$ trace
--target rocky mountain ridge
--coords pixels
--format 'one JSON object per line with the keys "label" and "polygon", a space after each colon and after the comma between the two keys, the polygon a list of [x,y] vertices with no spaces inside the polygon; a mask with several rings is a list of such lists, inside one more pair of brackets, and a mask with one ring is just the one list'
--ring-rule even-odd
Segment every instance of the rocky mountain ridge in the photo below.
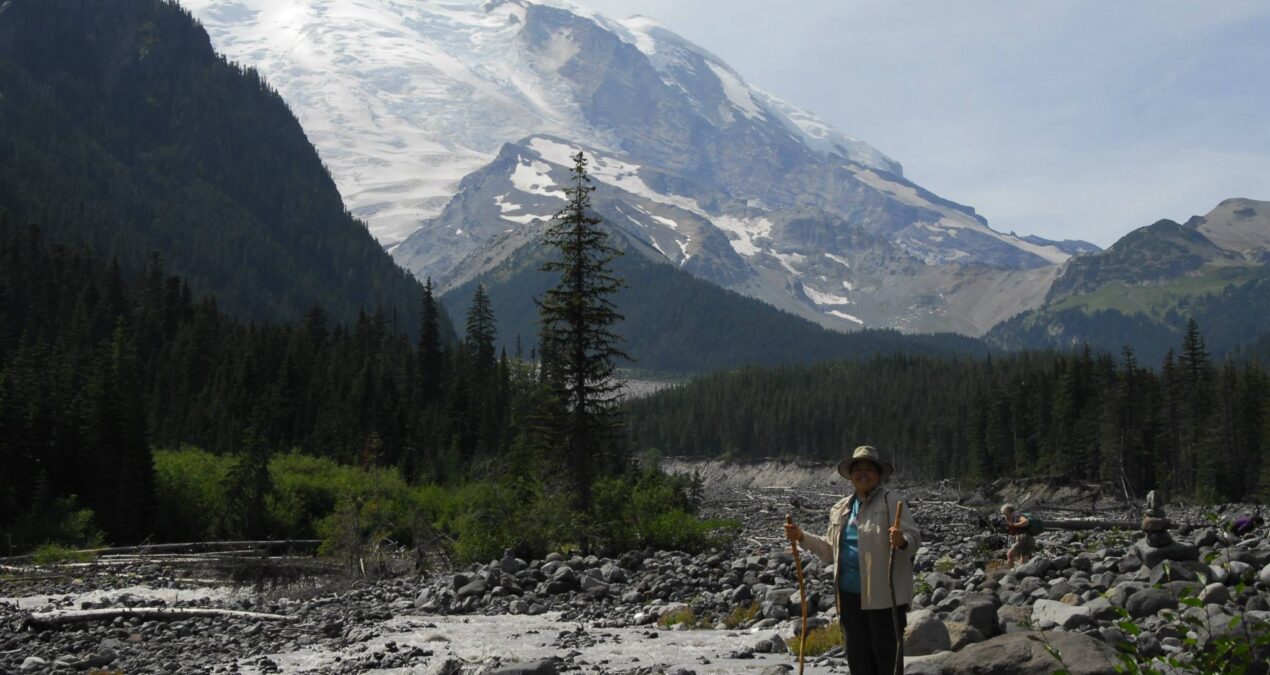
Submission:
{"label": "rocky mountain ridge", "polygon": [[1241,198],[1226,199],[1204,216],[1193,216],[1184,223],[1164,219],[1128,233],[1105,251],[1074,258],[1063,266],[1041,304],[996,326],[986,335],[990,343],[1007,348],[1064,348],[1086,344],[1115,353],[1130,344],[1153,367],[1180,337],[1188,319],[1197,320],[1212,354],[1222,356],[1269,332],[1270,264],[1270,202]]}
{"label": "rocky mountain ridge", "polygon": [[1086,247],[997,232],[971,209],[936,196],[904,178],[900,164],[806,112],[753,87],[717,57],[645,17],[616,21],[560,3],[502,2],[415,5],[387,0],[327,0],[317,3],[211,0],[187,1],[227,56],[258,66],[291,104],[325,158],[350,205],[416,276],[460,282],[475,267],[493,268],[518,245],[534,241],[533,222],[550,216],[559,205],[562,158],[575,149],[587,150],[606,192],[597,203],[610,225],[650,244],[646,253],[707,280],[835,329],[896,328],[910,333],[949,330],[976,335],[1007,316],[1040,302],[1056,265]]}

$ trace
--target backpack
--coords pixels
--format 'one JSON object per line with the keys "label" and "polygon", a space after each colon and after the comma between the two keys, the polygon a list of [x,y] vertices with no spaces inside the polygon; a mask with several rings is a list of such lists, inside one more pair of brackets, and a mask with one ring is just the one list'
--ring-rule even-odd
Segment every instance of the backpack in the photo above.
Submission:
{"label": "backpack", "polygon": [[1037,535],[1045,531],[1045,524],[1043,520],[1029,513],[1022,513],[1023,517],[1027,519],[1028,523],[1026,529],[1026,533],[1030,535]]}

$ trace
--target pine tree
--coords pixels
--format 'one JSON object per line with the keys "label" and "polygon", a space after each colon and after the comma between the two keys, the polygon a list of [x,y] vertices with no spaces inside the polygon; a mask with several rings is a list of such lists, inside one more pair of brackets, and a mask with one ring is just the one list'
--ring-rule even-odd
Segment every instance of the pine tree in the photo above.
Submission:
{"label": "pine tree", "polygon": [[543,271],[560,273],[560,278],[538,304],[541,328],[542,373],[556,409],[548,414],[549,437],[564,451],[562,459],[572,483],[574,506],[585,513],[591,507],[591,485],[602,467],[624,467],[624,454],[618,447],[619,418],[617,408],[619,384],[614,380],[615,360],[629,358],[619,347],[622,338],[612,329],[622,318],[611,299],[625,284],[610,271],[611,260],[621,253],[609,244],[607,234],[598,227],[602,222],[591,210],[592,187],[585,156],[579,151],[574,157],[572,185],[565,190],[569,203],[557,214],[545,235],[545,242],[559,250],[561,258],[544,264]]}
{"label": "pine tree", "polygon": [[493,311],[483,285],[478,283],[473,299],[472,305],[467,316],[466,327],[466,334],[473,375],[479,381],[484,382],[493,373],[496,363],[495,347],[496,329]]}
{"label": "pine tree", "polygon": [[420,342],[419,372],[422,402],[425,407],[431,406],[437,399],[440,393],[443,364],[441,338],[439,324],[439,311],[433,292],[433,287],[430,277],[425,282],[422,299]]}

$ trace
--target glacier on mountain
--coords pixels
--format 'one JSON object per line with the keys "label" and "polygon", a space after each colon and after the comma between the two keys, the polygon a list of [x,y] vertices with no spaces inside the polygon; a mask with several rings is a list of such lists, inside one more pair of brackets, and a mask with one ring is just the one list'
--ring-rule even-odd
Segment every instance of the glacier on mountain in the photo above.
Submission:
{"label": "glacier on mountain", "polygon": [[[623,229],[653,255],[698,276],[835,328],[867,326],[980,334],[995,321],[1039,301],[1052,268],[1071,254],[1049,241],[996,232],[972,209],[938,197],[905,179],[899,163],[814,116],[753,86],[716,56],[645,16],[615,21],[559,1],[409,2],[402,0],[183,0],[228,58],[258,68],[293,108],[350,206],[398,261],[417,275],[451,287],[533,239],[561,205],[571,154],[584,149],[598,187],[596,204],[611,226]],[[1012,290],[985,303],[985,288]]]}

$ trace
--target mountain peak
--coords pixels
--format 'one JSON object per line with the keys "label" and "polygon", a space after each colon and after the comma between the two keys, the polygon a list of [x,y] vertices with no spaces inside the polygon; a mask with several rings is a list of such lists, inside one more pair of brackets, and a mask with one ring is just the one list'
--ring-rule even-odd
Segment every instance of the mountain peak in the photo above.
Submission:
{"label": "mountain peak", "polygon": [[632,144],[650,145],[635,132],[628,96],[646,102],[634,110],[680,127],[686,139],[700,124],[767,128],[766,135],[783,134],[812,153],[837,153],[841,159],[899,174],[901,166],[866,144],[842,134],[810,113],[780,102],[750,86],[720,59],[654,21],[640,16],[618,21],[564,3],[497,0],[482,2],[413,3],[394,0],[333,0],[319,4],[298,0],[184,0],[184,4],[204,24],[216,48],[232,60],[256,67],[290,104],[333,176],[352,213],[363,219],[381,244],[398,243],[428,219],[439,215],[465,176],[493,160],[502,144],[543,132],[598,148],[632,151]]}

